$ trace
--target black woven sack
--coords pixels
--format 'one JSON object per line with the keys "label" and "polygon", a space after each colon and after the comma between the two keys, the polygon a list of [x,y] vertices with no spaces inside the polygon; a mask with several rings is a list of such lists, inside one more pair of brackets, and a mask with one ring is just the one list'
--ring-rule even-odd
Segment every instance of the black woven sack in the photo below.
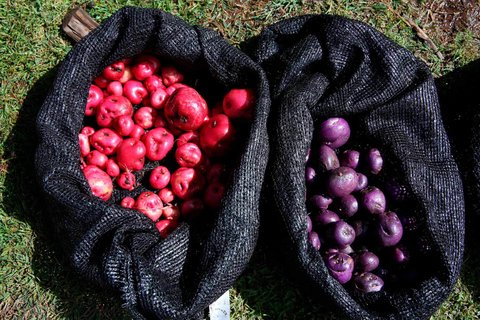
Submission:
{"label": "black woven sack", "polygon": [[[265,70],[270,83],[272,107],[268,125],[271,148],[265,183],[264,193],[268,208],[275,209],[268,221],[280,223],[276,227],[276,247],[280,247],[292,275],[299,284],[326,305],[335,306],[335,310],[353,319],[424,319],[433,314],[449,295],[458,279],[462,263],[464,243],[464,204],[462,186],[457,167],[451,154],[450,143],[442,123],[435,85],[426,65],[382,34],[365,24],[338,16],[312,15],[293,18],[267,27],[250,45],[249,53]],[[330,117],[344,117],[352,126],[352,135],[348,146],[362,151],[374,146],[382,151],[386,163],[378,182],[391,175],[405,183],[410,195],[409,209],[421,223],[416,235],[427,241],[424,245],[432,249],[416,262],[421,271],[417,280],[399,289],[386,287],[379,293],[360,294],[340,284],[330,276],[320,254],[309,242],[307,235],[307,208],[305,202],[305,160],[311,143],[315,125]]]}
{"label": "black woven sack", "polygon": [[[118,11],[72,48],[59,69],[55,82],[40,111],[37,120],[39,143],[35,161],[39,184],[48,197],[48,215],[52,222],[52,230],[61,241],[74,268],[84,277],[121,294],[125,305],[137,319],[178,319],[201,318],[206,307],[228,290],[245,267],[256,245],[259,225],[259,198],[267,162],[268,146],[266,122],[270,104],[267,81],[262,69],[246,55],[231,45],[215,32],[198,26],[191,26],[179,18],[161,10],[127,7]],[[244,134],[246,142],[238,149],[235,168],[231,174],[218,216],[210,226],[182,223],[173,234],[162,240],[152,220],[137,211],[121,207],[118,202],[125,196],[135,197],[146,189],[140,185],[131,192],[115,190],[111,198],[106,203],[93,195],[79,164],[78,134],[81,129],[90,83],[111,62],[139,54],[148,50],[185,71],[198,77],[197,88],[211,88],[210,93],[223,93],[235,87],[254,87],[257,92],[257,104],[252,125]],[[136,172],[137,178],[141,181],[142,172]],[[218,215],[208,211],[208,215]]]}

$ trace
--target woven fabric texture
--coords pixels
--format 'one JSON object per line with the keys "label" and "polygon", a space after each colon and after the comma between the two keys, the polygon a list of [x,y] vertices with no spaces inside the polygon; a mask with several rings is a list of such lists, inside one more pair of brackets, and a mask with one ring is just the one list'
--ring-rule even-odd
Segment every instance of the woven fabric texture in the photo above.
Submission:
{"label": "woven fabric texture", "polygon": [[[228,290],[246,266],[256,245],[259,228],[259,198],[266,168],[269,149],[266,125],[270,104],[268,84],[263,70],[246,55],[231,45],[215,32],[198,26],[192,26],[175,16],[159,10],[125,7],[118,11],[73,47],[62,63],[52,88],[40,110],[37,120],[39,143],[35,159],[39,185],[47,195],[48,207],[45,211],[52,220],[52,230],[61,241],[72,264],[78,273],[88,279],[120,293],[126,306],[136,319],[186,319],[203,317],[205,308]],[[109,63],[147,51],[151,52],[198,77],[198,86],[212,90],[207,94],[218,94],[239,87],[254,87],[257,92],[257,104],[252,126],[244,134],[246,142],[238,150],[236,160],[218,216],[210,226],[183,223],[167,239],[161,240],[152,220],[137,211],[120,207],[119,202],[126,195],[134,197],[147,189],[140,187],[131,192],[116,190],[107,202],[93,196],[80,167],[80,151],[77,137],[83,125],[84,112],[90,83]],[[137,172],[139,180],[143,172]],[[207,215],[217,215],[207,211]]]}
{"label": "woven fabric texture", "polygon": [[[427,66],[384,35],[365,24],[342,17],[323,15],[310,15],[289,19],[267,27],[250,45],[247,53],[265,69],[270,84],[272,104],[268,127],[271,149],[264,190],[265,199],[273,211],[269,221],[279,221],[276,239],[284,237],[281,248],[292,274],[303,289],[352,319],[428,319],[448,297],[459,276],[464,248],[464,201],[461,181],[456,163],[452,157],[450,143],[442,122],[435,84]],[[352,127],[351,146],[362,150],[374,146],[381,150],[385,160],[383,176],[395,176],[404,181],[414,200],[407,209],[416,215],[421,223],[420,233],[427,238],[432,249],[428,258],[421,262],[423,272],[420,280],[402,289],[386,289],[378,293],[358,294],[342,286],[330,276],[318,251],[308,242],[305,197],[305,159],[310,146],[315,125],[329,117],[344,117]]]}

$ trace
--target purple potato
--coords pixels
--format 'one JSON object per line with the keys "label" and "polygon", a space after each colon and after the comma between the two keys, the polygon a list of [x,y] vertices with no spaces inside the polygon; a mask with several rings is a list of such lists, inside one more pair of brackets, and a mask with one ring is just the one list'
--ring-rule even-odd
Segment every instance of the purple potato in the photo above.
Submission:
{"label": "purple potato", "polygon": [[318,130],[317,138],[320,143],[327,145],[333,149],[338,148],[344,145],[348,140],[350,136],[351,131],[347,121],[342,118],[330,118],[323,122],[319,125]]}
{"label": "purple potato", "polygon": [[327,241],[328,241],[335,247],[341,249],[346,247],[352,244],[355,239],[355,232],[354,228],[344,221],[343,220],[339,220],[328,225],[325,236]]}
{"label": "purple potato", "polygon": [[383,246],[393,246],[397,244],[401,240],[403,233],[403,228],[399,218],[395,213],[390,211],[378,215],[376,221],[376,226],[375,230],[377,239],[379,244]]}
{"label": "purple potato", "polygon": [[310,161],[311,153],[311,149],[309,148],[307,152],[306,158],[305,160],[305,164],[306,162],[307,166]]}
{"label": "purple potato", "polygon": [[396,202],[400,203],[404,201],[407,195],[407,190],[405,185],[401,184],[395,179],[390,179],[385,183],[384,187],[385,193],[388,197],[390,199],[391,199]]}
{"label": "purple potato", "polygon": [[388,256],[391,263],[395,264],[399,264],[407,262],[410,260],[410,253],[407,247],[403,245],[398,245],[391,247],[388,253]]}
{"label": "purple potato", "polygon": [[382,170],[383,164],[383,159],[381,155],[379,150],[375,148],[372,148],[367,152],[365,160],[366,165],[369,172],[373,174],[377,174]]}
{"label": "purple potato", "polygon": [[355,270],[362,272],[368,272],[372,271],[378,267],[380,261],[377,255],[369,251],[364,251],[354,257]]}
{"label": "purple potato", "polygon": [[310,242],[317,251],[320,250],[321,246],[321,242],[319,237],[317,233],[314,231],[312,231],[308,233],[308,238]]}
{"label": "purple potato", "polygon": [[307,218],[307,232],[311,232],[313,227],[312,221],[310,217],[310,216],[305,217]]}
{"label": "purple potato", "polygon": [[377,292],[381,291],[384,285],[384,281],[378,276],[372,273],[368,272],[363,272],[365,273],[355,274],[352,279],[354,287],[357,291],[366,293]]}
{"label": "purple potato", "polygon": [[325,145],[321,145],[318,151],[317,162],[317,168],[319,172],[326,172],[337,168],[340,167],[340,162],[334,150],[328,146]]}
{"label": "purple potato", "polygon": [[357,173],[358,181],[357,187],[353,190],[355,191],[359,191],[367,187],[368,185],[368,180],[367,176],[361,173]]}
{"label": "purple potato", "polygon": [[326,179],[326,190],[329,195],[333,197],[343,197],[351,193],[357,187],[358,183],[358,178],[357,174],[354,169],[347,167],[340,167],[330,171]]}
{"label": "purple potato", "polygon": [[359,202],[365,209],[374,214],[379,214],[384,212],[386,207],[386,201],[384,193],[379,189],[373,186],[368,186],[360,191]]}
{"label": "purple potato", "polygon": [[348,218],[353,216],[358,210],[358,202],[356,198],[351,194],[350,194],[343,197],[334,199],[334,200],[331,207],[333,211],[334,211],[342,218]]}
{"label": "purple potato", "polygon": [[334,279],[343,284],[349,281],[352,277],[354,266],[353,258],[346,254],[338,252],[334,252],[325,255],[324,260],[327,268]]}
{"label": "purple potato", "polygon": [[356,239],[361,240],[362,240],[368,237],[369,223],[368,221],[364,220],[355,220],[350,223],[353,228],[354,228],[356,235]]}
{"label": "purple potato", "polygon": [[321,194],[318,194],[311,196],[309,200],[312,207],[320,210],[323,209],[327,209],[329,205],[333,202],[333,199],[327,196]]}
{"label": "purple potato", "polygon": [[360,152],[355,150],[344,150],[340,155],[340,165],[343,166],[349,167],[355,170],[358,166],[360,157]]}
{"label": "purple potato", "polygon": [[331,223],[333,223],[339,221],[340,219],[338,215],[332,211],[328,210],[322,210],[312,215],[312,222],[314,226],[319,227],[325,226]]}
{"label": "purple potato", "polygon": [[306,167],[305,176],[307,186],[312,185],[316,182],[316,172],[314,168],[310,167]]}

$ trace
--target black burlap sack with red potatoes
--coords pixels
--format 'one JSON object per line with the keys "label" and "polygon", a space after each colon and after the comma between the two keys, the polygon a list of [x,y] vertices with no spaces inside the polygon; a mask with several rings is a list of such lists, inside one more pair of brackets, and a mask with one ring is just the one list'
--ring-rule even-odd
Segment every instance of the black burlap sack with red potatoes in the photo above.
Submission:
{"label": "black burlap sack with red potatoes", "polygon": [[[272,104],[268,126],[271,148],[264,191],[266,206],[272,212],[265,225],[275,227],[275,247],[279,247],[289,271],[300,286],[328,306],[352,319],[428,319],[448,297],[459,277],[464,249],[464,205],[462,185],[457,166],[451,154],[450,143],[443,125],[434,81],[426,65],[384,35],[365,24],[338,16],[312,15],[293,18],[267,27],[249,46],[249,53],[266,71],[271,90]],[[414,215],[419,224],[419,230],[403,237],[422,236],[425,256],[417,256],[416,273],[411,282],[385,287],[380,292],[360,293],[348,286],[343,286],[330,275],[320,253],[310,243],[307,236],[305,164],[316,126],[329,117],[342,117],[349,122],[352,133],[346,149],[368,150],[373,147],[380,149],[384,159],[383,170],[376,179],[378,183],[390,176],[395,177],[404,183],[409,193],[408,206],[402,209]]]}
{"label": "black burlap sack with red potatoes", "polygon": [[[268,83],[262,69],[246,55],[231,45],[212,30],[188,24],[176,16],[159,10],[125,7],[117,12],[73,47],[61,65],[54,83],[38,115],[37,124],[39,143],[35,161],[39,184],[47,196],[49,207],[44,211],[52,220],[52,230],[61,241],[73,266],[79,274],[92,281],[120,293],[125,305],[136,319],[181,319],[202,318],[207,307],[230,288],[245,267],[256,245],[259,227],[259,198],[267,163],[268,145],[266,123],[269,107]],[[211,217],[211,223],[202,224],[182,223],[168,238],[162,239],[152,220],[140,212],[120,206],[119,201],[126,196],[135,197],[147,188],[140,185],[130,192],[116,188],[108,202],[94,196],[81,169],[78,134],[82,128],[86,103],[91,82],[108,65],[115,61],[133,56],[146,51],[152,53],[198,79],[192,83],[202,94],[220,95],[234,88],[254,87],[257,93],[257,103],[251,127],[244,131],[243,143],[238,148],[223,200],[219,212],[204,212]],[[137,178],[141,181],[142,172],[136,172]]]}

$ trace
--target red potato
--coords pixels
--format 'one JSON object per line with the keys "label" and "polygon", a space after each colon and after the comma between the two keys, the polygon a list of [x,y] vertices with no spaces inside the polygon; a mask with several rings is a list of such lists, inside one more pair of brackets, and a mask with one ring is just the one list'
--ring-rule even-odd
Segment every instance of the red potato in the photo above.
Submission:
{"label": "red potato", "polygon": [[156,223],[156,226],[160,234],[160,236],[163,240],[167,237],[177,229],[179,225],[179,221],[166,219],[165,220],[161,220]]}
{"label": "red potato", "polygon": [[95,166],[87,165],[82,169],[84,173],[93,194],[98,197],[105,201],[109,199],[113,191],[113,186],[111,178],[106,172]]}
{"label": "red potato", "polygon": [[90,151],[90,146],[89,137],[85,134],[82,133],[78,134],[80,150],[80,153],[82,158],[86,156]]}
{"label": "red potato", "polygon": [[228,117],[224,114],[217,114],[210,119],[200,132],[200,145],[203,151],[210,157],[219,157],[226,156],[233,149],[236,138],[236,130]]}
{"label": "red potato", "polygon": [[224,114],[223,107],[223,101],[220,101],[215,104],[211,111],[211,116],[213,116],[217,114]]}
{"label": "red potato", "polygon": [[159,74],[161,70],[161,62],[158,58],[153,55],[149,54],[141,54],[137,56],[136,55],[134,62],[136,64],[140,63],[141,62],[148,62],[153,69],[153,74]]}
{"label": "red potato", "polygon": [[98,86],[99,88],[104,89],[106,88],[108,84],[111,80],[110,80],[106,78],[102,75],[100,75],[93,79],[94,84]]}
{"label": "red potato", "polygon": [[108,84],[106,89],[109,94],[111,95],[115,95],[119,96],[123,95],[123,86],[121,82],[119,81],[113,81]]}
{"label": "red potato", "polygon": [[167,121],[174,126],[185,131],[193,131],[198,129],[203,124],[205,119],[208,115],[208,109],[206,101],[203,98],[195,89],[188,87],[184,87],[178,89],[170,96],[165,105],[164,110]]}
{"label": "red potato", "polygon": [[107,169],[106,168],[106,164],[109,159],[108,158],[105,154],[97,150],[92,150],[86,155],[85,160],[88,166],[89,165],[94,165],[98,167],[103,170]]}
{"label": "red potato", "polygon": [[123,141],[123,138],[115,131],[111,129],[107,128],[102,128],[94,133],[89,139],[91,145],[97,150],[107,155],[111,155],[115,153],[119,144]]}
{"label": "red potato", "polygon": [[102,75],[106,78],[110,80],[120,80],[123,75],[125,71],[125,64],[121,61],[117,61],[106,67],[103,71]]}
{"label": "red potato", "polygon": [[186,200],[182,202],[180,206],[180,210],[181,216],[185,219],[189,220],[197,218],[202,215],[205,209],[205,205],[203,200],[199,198],[195,197]]}
{"label": "red potato", "polygon": [[130,132],[129,137],[132,138],[139,140],[142,138],[145,133],[145,130],[140,126],[136,124],[133,127],[132,131]]}
{"label": "red potato", "polygon": [[180,210],[178,206],[174,205],[169,205],[164,207],[163,206],[163,211],[162,216],[164,219],[173,220],[178,220],[180,217]]}
{"label": "red potato", "polygon": [[134,209],[142,212],[154,221],[158,220],[161,216],[163,211],[163,204],[160,198],[154,192],[147,191],[140,194],[137,198],[135,202]]}
{"label": "red potato", "polygon": [[184,200],[191,198],[196,195],[203,191],[206,183],[204,178],[201,173],[197,169],[193,168],[180,167],[176,171],[172,173],[170,183],[173,191],[175,195]]}
{"label": "red potato", "polygon": [[177,147],[179,147],[187,143],[193,143],[199,146],[200,144],[200,133],[197,131],[190,131],[184,133],[177,138]]}
{"label": "red potato", "polygon": [[134,138],[128,138],[120,143],[117,149],[117,162],[119,166],[122,170],[134,172],[143,169],[144,164],[145,160],[146,148],[143,142]]}
{"label": "red potato", "polygon": [[202,175],[206,175],[208,172],[211,166],[211,161],[209,157],[205,154],[202,152],[201,160],[200,162],[195,168],[199,170],[202,174]]}
{"label": "red potato", "polygon": [[169,131],[176,136],[180,136],[181,134],[185,133],[185,131],[169,123],[168,126]]}
{"label": "red potato", "polygon": [[134,115],[134,119],[135,123],[145,129],[149,129],[153,127],[154,125],[155,120],[157,116],[157,110],[151,107],[145,106],[137,110]]}
{"label": "red potato", "polygon": [[220,207],[221,201],[223,197],[225,192],[225,185],[219,182],[214,182],[206,187],[204,194],[204,203],[208,206],[215,209],[219,207]]}
{"label": "red potato", "polygon": [[157,109],[163,109],[165,105],[168,98],[168,96],[167,92],[163,89],[160,88],[155,91],[151,93],[150,97],[150,102],[151,106]]}
{"label": "red potato", "polygon": [[133,208],[135,204],[135,199],[131,197],[126,197],[122,199],[121,204],[122,207],[131,208]]}
{"label": "red potato", "polygon": [[178,147],[175,152],[175,158],[178,164],[183,167],[191,167],[189,168],[197,167],[201,163],[202,159],[202,153],[199,146],[193,143],[185,143]]}
{"label": "red potato", "polygon": [[102,102],[97,108],[96,117],[97,124],[101,127],[113,127],[115,118],[120,116],[125,115],[132,117],[133,115],[133,108],[132,104],[126,97],[122,96],[112,96],[105,97]]}
{"label": "red potato", "polygon": [[119,135],[126,137],[124,136],[129,136],[133,129],[135,124],[134,120],[130,116],[126,115],[122,115],[122,116],[116,118],[114,122],[114,128]]}
{"label": "red potato", "polygon": [[95,114],[96,110],[96,109],[102,101],[104,97],[103,98],[103,93],[101,89],[97,86],[93,84],[90,87],[89,91],[89,95],[88,95],[86,108],[85,115],[87,116],[91,116]]}
{"label": "red potato", "polygon": [[183,74],[179,72],[177,68],[171,65],[166,65],[162,66],[161,71],[163,82],[166,86],[170,86],[176,83],[181,82],[185,79],[184,78]]}
{"label": "red potato", "polygon": [[228,92],[225,96],[223,100],[223,110],[226,115],[231,119],[245,119],[251,121],[255,107],[256,103],[256,95],[254,89],[248,88],[250,89],[234,89]]}
{"label": "red potato", "polygon": [[142,81],[146,79],[154,74],[154,69],[151,63],[150,63],[146,61],[141,61],[137,63],[135,63],[132,67],[132,72],[134,76],[134,78],[140,81]]}
{"label": "red potato", "polygon": [[170,125],[169,124],[164,115],[162,112],[157,112],[157,115],[155,119],[154,126],[156,128],[162,127],[166,128]]}
{"label": "red potato", "polygon": [[123,75],[118,81],[123,84],[124,84],[130,80],[134,79],[134,77],[130,66],[126,64],[125,71]]}
{"label": "red potato", "polygon": [[171,96],[177,89],[181,88],[188,87],[188,86],[182,83],[176,83],[166,88],[165,90],[168,96]]}
{"label": "red potato", "polygon": [[81,133],[87,135],[89,137],[95,133],[95,129],[94,128],[89,126],[86,126],[82,128]]}
{"label": "red potato", "polygon": [[112,177],[116,177],[120,175],[120,168],[115,159],[109,159],[106,163],[106,173]]}
{"label": "red potato", "polygon": [[165,90],[167,88],[166,87],[163,83],[163,82],[162,78],[157,75],[153,75],[143,81],[145,82],[143,82],[147,90],[151,93],[152,93],[159,89]]}
{"label": "red potato", "polygon": [[125,171],[118,176],[116,182],[117,180],[118,185],[123,189],[129,190],[130,191],[134,189],[135,187],[136,179],[134,175],[134,174],[129,171]]}
{"label": "red potato", "polygon": [[173,202],[175,198],[175,194],[173,192],[171,187],[166,187],[162,189],[161,189],[158,194],[161,199],[164,203],[169,203]]}
{"label": "red potato", "polygon": [[174,137],[172,133],[168,130],[164,128],[154,128],[146,133],[142,138],[142,142],[143,142],[146,148],[146,156],[149,160],[156,161],[162,160],[168,153],[172,149],[174,142]]}
{"label": "red potato", "polygon": [[168,168],[164,166],[157,166],[157,167],[153,169],[150,175],[149,181],[152,187],[159,190],[165,188],[170,182],[171,174]]}
{"label": "red potato", "polygon": [[134,104],[141,104],[144,98],[148,97],[149,93],[143,84],[143,83],[137,80],[128,80],[124,85],[124,95]]}
{"label": "red potato", "polygon": [[215,182],[225,182],[226,180],[226,166],[225,164],[221,162],[217,162],[217,163],[212,164],[209,169],[206,176],[206,179],[209,184],[211,184]]}

